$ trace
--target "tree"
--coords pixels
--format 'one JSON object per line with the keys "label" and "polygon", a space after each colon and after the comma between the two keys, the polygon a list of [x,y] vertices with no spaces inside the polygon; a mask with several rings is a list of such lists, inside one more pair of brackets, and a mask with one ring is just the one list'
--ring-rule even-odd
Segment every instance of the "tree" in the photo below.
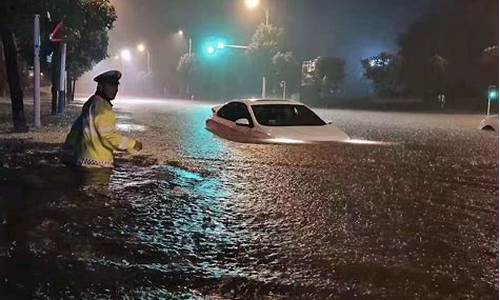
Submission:
{"label": "tree", "polygon": [[82,75],[93,68],[99,62],[107,57],[108,39],[108,31],[112,29],[113,24],[117,17],[114,9],[109,0],[94,0],[80,2],[79,13],[75,14],[75,18],[81,22],[75,22],[72,29],[74,33],[68,40],[67,68],[68,72],[68,85],[73,85],[67,90],[71,100],[74,94],[74,82]]}
{"label": "tree", "polygon": [[273,56],[272,61],[273,67],[275,71],[276,77],[279,82],[283,80],[287,83],[287,87],[290,92],[294,92],[298,90],[300,79],[300,68],[299,64],[290,50],[285,52],[278,52]]}
{"label": "tree", "polygon": [[282,28],[272,25],[260,24],[252,37],[251,42],[246,52],[246,53],[257,69],[262,76],[271,77],[272,73],[272,59],[278,51],[284,50],[284,31]]}
{"label": "tree", "polygon": [[25,20],[25,14],[23,13],[23,9],[27,9],[29,4],[27,0],[20,0],[16,1],[12,0],[5,0],[0,3],[0,34],[2,39],[4,56],[5,58],[6,71],[10,93],[14,131],[19,132],[24,132],[28,130],[24,113],[23,97],[23,93],[21,85],[18,64],[18,48],[16,44],[16,36],[15,29],[17,29],[16,22]]}
{"label": "tree", "polygon": [[436,94],[445,92],[447,85],[448,80],[447,79],[447,70],[449,63],[446,59],[439,55],[435,53],[429,60],[427,64],[428,68],[426,73],[428,74],[427,79],[427,83],[428,89],[432,91]]}
{"label": "tree", "polygon": [[483,51],[489,47],[498,45],[498,0],[478,0],[474,1],[454,0],[452,5],[438,13],[427,17],[418,22],[413,23],[399,38],[400,55],[404,58],[401,69],[401,79],[410,94],[417,95],[427,95],[432,92],[432,86],[430,74],[435,66],[429,65],[429,61],[434,57],[436,53],[448,62],[444,71],[448,93],[452,93],[453,98],[481,95],[491,81],[498,81],[498,65],[495,72],[482,72],[482,63]]}
{"label": "tree", "polygon": [[401,59],[399,56],[383,52],[378,55],[361,60],[362,67],[364,68],[364,76],[373,82],[376,94],[382,97],[396,96],[402,93],[402,87],[400,80]]}
{"label": "tree", "polygon": [[[69,74],[69,82],[73,82],[86,71],[90,70],[95,64],[106,57],[108,41],[107,30],[111,29],[113,23],[116,19],[116,15],[110,0],[77,0],[73,1],[63,0],[1,0],[0,5],[0,32],[3,44],[7,76],[11,95],[14,129],[18,131],[26,131],[27,129],[24,113],[22,87],[18,64],[18,53],[21,53],[25,61],[31,65],[33,61],[32,30],[34,14],[41,14],[42,40],[48,42],[48,35],[55,23],[64,18],[66,39],[68,43],[68,60],[67,67]],[[52,17],[53,21],[46,17],[48,11]],[[54,57],[53,62],[59,61]],[[52,80],[54,84],[58,80]],[[44,70],[48,75],[48,70]],[[51,77],[56,79],[56,75]]]}
{"label": "tree", "polygon": [[343,59],[334,57],[319,57],[317,62],[318,68],[318,76],[317,80],[319,80],[321,93],[324,97],[326,95],[331,95],[337,93],[340,89],[341,84],[346,77],[345,66],[345,62]]}
{"label": "tree", "polygon": [[185,53],[180,59],[177,68],[177,70],[180,76],[184,86],[184,95],[188,95],[191,93],[193,86],[192,87],[193,82],[193,78],[198,70],[198,65],[197,58],[195,54]]}

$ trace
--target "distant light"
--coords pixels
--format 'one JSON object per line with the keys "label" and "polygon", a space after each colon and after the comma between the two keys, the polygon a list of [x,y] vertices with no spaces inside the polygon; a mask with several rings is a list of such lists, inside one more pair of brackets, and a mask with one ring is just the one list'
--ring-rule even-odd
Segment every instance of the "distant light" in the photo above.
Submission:
{"label": "distant light", "polygon": [[184,36],[184,34],[183,30],[179,30],[178,33],[178,34],[182,36],[183,34]]}
{"label": "distant light", "polygon": [[132,57],[130,50],[127,49],[123,49],[120,54],[121,58],[126,61],[130,61]]}
{"label": "distant light", "polygon": [[142,43],[138,44],[137,47],[138,51],[143,52],[147,49],[146,48],[144,44]]}
{"label": "distant light", "polygon": [[497,91],[493,90],[489,92],[489,95],[490,99],[496,99],[498,95],[497,96]]}
{"label": "distant light", "polygon": [[260,4],[260,0],[245,0],[245,3],[247,7],[251,9],[255,9]]}
{"label": "distant light", "polygon": [[116,60],[117,60],[121,57],[119,55],[115,55],[113,58]]}
{"label": "distant light", "polygon": [[29,77],[34,77],[34,71],[30,70],[29,73]]}
{"label": "distant light", "polygon": [[217,44],[217,48],[222,49],[226,46],[225,45],[223,42],[218,42]]}
{"label": "distant light", "polygon": [[377,66],[375,65],[377,64],[375,59],[371,59],[373,60],[369,60],[371,61],[369,63],[371,67]]}
{"label": "distant light", "polygon": [[209,46],[207,49],[207,53],[210,54],[214,54],[215,50],[213,46]]}

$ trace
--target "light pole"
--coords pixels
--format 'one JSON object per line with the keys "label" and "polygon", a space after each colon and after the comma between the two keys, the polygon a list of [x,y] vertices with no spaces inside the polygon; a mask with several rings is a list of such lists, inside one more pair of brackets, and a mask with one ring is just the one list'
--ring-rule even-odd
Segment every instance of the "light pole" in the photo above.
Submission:
{"label": "light pole", "polygon": [[[122,74],[124,74],[126,73],[126,69],[125,67],[127,62],[130,62],[132,58],[132,54],[130,50],[126,48],[121,50],[120,50],[119,54],[115,55],[114,58],[116,60],[120,62],[120,65]],[[123,85],[122,89],[121,87],[121,94],[124,94],[126,89],[126,85]]]}
{"label": "light pole", "polygon": [[[192,53],[192,39],[190,36],[188,39],[188,52],[190,56]],[[180,36],[184,36],[184,32],[183,30],[179,30],[178,33]]]}
{"label": "light pole", "polygon": [[151,74],[151,55],[149,49],[143,44],[145,43],[141,43],[137,45],[137,48],[139,52],[144,53],[146,54],[147,66],[147,73],[150,74]]}
{"label": "light pole", "polygon": [[286,98],[286,81],[282,81],[281,80],[280,85],[283,89],[283,100],[287,99]]}
{"label": "light pole", "polygon": [[[257,8],[260,4],[260,0],[245,0],[246,7],[252,10]],[[267,27],[270,23],[270,18],[269,7],[267,6],[266,5],[264,9],[265,13],[265,24]],[[266,96],[266,78],[264,75],[262,78],[262,98],[265,98]]]}

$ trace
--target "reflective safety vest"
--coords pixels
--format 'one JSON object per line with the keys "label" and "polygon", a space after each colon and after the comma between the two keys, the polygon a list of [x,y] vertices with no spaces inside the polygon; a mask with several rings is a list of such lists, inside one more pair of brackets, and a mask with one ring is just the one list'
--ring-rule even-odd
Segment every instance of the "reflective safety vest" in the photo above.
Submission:
{"label": "reflective safety vest", "polygon": [[135,140],[121,135],[116,131],[116,119],[110,102],[97,95],[92,95],[84,105],[80,115],[73,125],[70,132],[67,137],[63,148],[66,162],[74,165],[86,167],[113,167],[113,151],[127,151],[131,153],[135,152],[133,148],[136,142]]}

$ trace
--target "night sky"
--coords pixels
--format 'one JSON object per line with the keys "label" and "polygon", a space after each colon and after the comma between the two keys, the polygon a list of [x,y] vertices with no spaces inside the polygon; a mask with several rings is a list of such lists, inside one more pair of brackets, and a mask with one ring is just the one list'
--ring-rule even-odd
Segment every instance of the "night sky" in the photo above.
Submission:
{"label": "night sky", "polygon": [[[396,40],[399,33],[405,30],[410,23],[428,14],[438,11],[447,0],[271,0],[261,0],[262,4],[270,7],[271,23],[284,27],[287,34],[288,45],[299,61],[320,56],[336,56],[346,59],[348,76],[345,87],[352,94],[367,92],[368,86],[362,79],[361,58],[378,54],[382,51],[397,51]],[[177,65],[179,57],[186,49],[186,42],[181,40],[174,34],[181,28],[193,38],[195,50],[199,45],[198,41],[209,35],[218,35],[226,37],[231,44],[248,44],[257,25],[265,20],[263,10],[250,11],[245,7],[244,0],[113,0],[119,17],[111,34],[109,51],[111,56],[121,48],[134,45],[139,42],[146,42],[152,50],[152,59],[156,68],[172,70]],[[163,75],[168,78],[168,74]]]}

